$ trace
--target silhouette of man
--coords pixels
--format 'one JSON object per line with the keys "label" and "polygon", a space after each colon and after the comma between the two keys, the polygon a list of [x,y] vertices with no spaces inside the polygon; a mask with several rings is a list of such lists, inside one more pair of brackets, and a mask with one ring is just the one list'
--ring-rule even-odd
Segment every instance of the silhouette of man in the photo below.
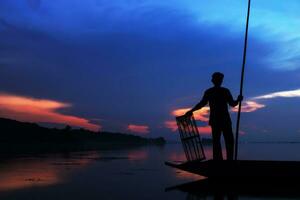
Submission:
{"label": "silhouette of man", "polygon": [[193,112],[205,106],[209,103],[210,111],[209,125],[210,125],[212,130],[213,148],[213,160],[223,160],[221,144],[220,140],[221,138],[221,134],[223,133],[226,148],[227,160],[233,160],[234,148],[234,139],[232,129],[232,124],[229,112],[228,111],[228,104],[233,107],[237,106],[239,102],[243,100],[243,96],[239,95],[237,99],[238,100],[234,100],[230,92],[227,88],[221,87],[223,80],[224,76],[225,75],[219,72],[215,72],[212,76],[212,80],[211,80],[214,85],[215,86],[206,90],[202,99],[196,106],[186,113],[186,115],[192,115]]}

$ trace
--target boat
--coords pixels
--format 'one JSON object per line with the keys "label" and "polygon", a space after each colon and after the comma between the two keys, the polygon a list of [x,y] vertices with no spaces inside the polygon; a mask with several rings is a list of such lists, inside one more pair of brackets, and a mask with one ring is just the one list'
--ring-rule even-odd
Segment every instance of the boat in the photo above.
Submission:
{"label": "boat", "polygon": [[181,162],[165,162],[166,165],[174,168],[196,174],[212,179],[222,179],[239,180],[243,179],[248,181],[252,179],[269,179],[273,178],[280,179],[293,179],[300,180],[300,161],[276,161],[254,160],[207,160],[203,161]]}
{"label": "boat", "polygon": [[271,178],[269,179],[260,180],[253,179],[253,181],[243,180],[237,182],[233,182],[226,179],[216,181],[215,179],[205,179],[183,184],[170,187],[165,189],[166,192],[173,191],[179,191],[187,193],[187,199],[205,199],[210,197],[214,197],[214,199],[239,199],[239,197],[253,198],[259,199],[263,198],[270,199],[278,198],[287,199],[300,199],[300,182],[295,182],[288,180]]}

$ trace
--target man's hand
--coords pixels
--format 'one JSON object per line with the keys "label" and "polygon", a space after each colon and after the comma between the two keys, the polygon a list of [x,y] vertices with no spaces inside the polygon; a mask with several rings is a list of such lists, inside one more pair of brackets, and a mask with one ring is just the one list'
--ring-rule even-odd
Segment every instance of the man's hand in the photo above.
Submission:
{"label": "man's hand", "polygon": [[193,115],[193,111],[190,110],[186,112],[185,115],[186,116],[192,116]]}
{"label": "man's hand", "polygon": [[239,95],[237,99],[238,103],[239,102],[243,101],[243,96],[241,95]]}

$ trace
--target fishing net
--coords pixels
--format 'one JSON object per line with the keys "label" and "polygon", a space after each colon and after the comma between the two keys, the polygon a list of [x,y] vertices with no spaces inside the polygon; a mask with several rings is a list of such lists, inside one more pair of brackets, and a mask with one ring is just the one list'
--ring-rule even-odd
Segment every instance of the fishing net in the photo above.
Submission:
{"label": "fishing net", "polygon": [[180,137],[186,157],[189,162],[192,161],[200,161],[206,159],[202,144],[201,139],[196,123],[195,119],[192,114],[191,116],[184,116],[176,117],[176,119],[178,127]]}

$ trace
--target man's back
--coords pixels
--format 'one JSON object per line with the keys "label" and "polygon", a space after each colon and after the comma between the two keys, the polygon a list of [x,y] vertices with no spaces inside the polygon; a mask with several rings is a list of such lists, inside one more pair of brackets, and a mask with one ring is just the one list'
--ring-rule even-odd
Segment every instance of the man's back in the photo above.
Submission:
{"label": "man's back", "polygon": [[234,107],[235,103],[235,102],[230,92],[227,88],[221,87],[212,87],[205,91],[205,93],[203,97],[203,100],[209,103],[210,109],[210,119],[209,124],[212,125],[222,125],[230,123],[231,125],[231,121],[230,116],[228,110],[228,104]]}

